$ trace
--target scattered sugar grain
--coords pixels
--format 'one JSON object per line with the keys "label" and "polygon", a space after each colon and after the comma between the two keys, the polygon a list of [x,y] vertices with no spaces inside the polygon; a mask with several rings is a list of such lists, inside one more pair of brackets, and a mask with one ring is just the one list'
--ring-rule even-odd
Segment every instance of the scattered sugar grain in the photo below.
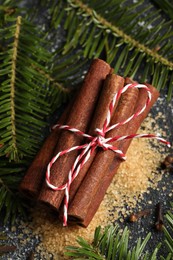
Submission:
{"label": "scattered sugar grain", "polygon": [[11,227],[11,232],[16,232],[16,227],[14,226]]}

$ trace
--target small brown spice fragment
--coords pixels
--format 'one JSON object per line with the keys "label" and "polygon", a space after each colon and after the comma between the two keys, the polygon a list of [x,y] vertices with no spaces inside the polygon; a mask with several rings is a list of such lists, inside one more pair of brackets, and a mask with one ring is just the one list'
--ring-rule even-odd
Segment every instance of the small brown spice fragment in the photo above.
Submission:
{"label": "small brown spice fragment", "polygon": [[28,260],[34,260],[34,253],[35,252],[31,251],[28,256],[27,259]]}
{"label": "small brown spice fragment", "polygon": [[158,231],[162,231],[163,229],[164,223],[163,221],[162,208],[160,201],[156,206],[156,214],[155,229]]}
{"label": "small brown spice fragment", "polygon": [[16,250],[16,246],[6,245],[1,245],[0,248],[0,253],[7,253],[12,252]]}
{"label": "small brown spice fragment", "polygon": [[149,210],[151,209],[146,209],[141,211],[140,211],[136,213],[132,213],[129,218],[129,221],[132,222],[136,222],[141,218],[149,215],[151,211]]}
{"label": "small brown spice fragment", "polygon": [[166,157],[163,163],[163,167],[167,169],[173,170],[173,154],[171,154],[167,156]]}

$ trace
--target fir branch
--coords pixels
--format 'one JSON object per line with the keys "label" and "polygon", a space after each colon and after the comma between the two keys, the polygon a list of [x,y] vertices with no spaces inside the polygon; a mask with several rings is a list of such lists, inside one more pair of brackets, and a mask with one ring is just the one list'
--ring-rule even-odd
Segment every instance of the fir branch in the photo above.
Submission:
{"label": "fir branch", "polygon": [[[126,1],[105,1],[101,6],[99,1],[82,0],[68,0],[64,1],[58,1],[57,8],[51,9],[52,21],[56,28],[62,22],[67,33],[66,42],[63,53],[67,53],[72,49],[81,48],[83,52],[82,54],[84,58],[93,58],[102,57],[104,53],[106,61],[115,68],[115,73],[122,74],[134,78],[137,74],[141,77],[141,81],[148,81],[160,90],[168,84],[168,99],[170,99],[172,94],[172,71],[173,67],[172,38],[173,35],[171,22],[164,22],[158,11],[153,10],[153,5],[147,5],[146,9],[142,0],[135,4],[130,4]],[[60,16],[62,8],[64,13]],[[145,10],[148,15],[144,16]],[[134,10],[138,7],[138,11]]]}
{"label": "fir branch", "polygon": [[74,8],[79,8],[83,14],[84,13],[86,15],[91,17],[93,23],[97,25],[97,27],[102,28],[108,33],[110,33],[110,32],[114,35],[119,38],[120,37],[124,43],[127,43],[131,48],[135,48],[149,56],[153,59],[155,63],[161,62],[162,64],[167,66],[171,69],[173,69],[173,62],[171,62],[153,50],[149,48],[145,45],[136,40],[129,35],[128,35],[122,30],[120,28],[113,24],[97,13],[87,5],[83,4],[83,2],[79,0],[68,0],[68,3]]}
{"label": "fir branch", "polygon": [[33,63],[33,68],[35,69],[47,79],[52,85],[52,87],[54,86],[57,90],[65,94],[67,93],[67,94],[71,92],[72,91],[68,88],[65,88],[64,85],[59,82],[49,74],[42,70],[43,69],[37,68]]}
{"label": "fir branch", "polygon": [[17,1],[17,4],[16,1],[12,0],[3,0],[1,1],[0,2],[0,26],[4,26],[4,25],[8,20],[10,16],[11,18],[14,14],[17,15],[18,13],[18,6],[20,5],[21,1],[22,0]]}
{"label": "fir branch", "polygon": [[151,0],[154,4],[160,8],[164,13],[165,11],[166,16],[167,14],[172,21],[173,19],[173,8],[172,3],[169,2],[171,1],[165,0],[159,1],[155,0]]}
{"label": "fir branch", "polygon": [[[18,161],[23,155],[23,147],[20,147],[23,141],[25,124],[31,122],[34,130],[34,122],[36,125],[43,125],[39,118],[43,113],[35,107],[36,101],[33,99],[38,98],[38,106],[42,100],[39,101],[39,91],[43,98],[43,94],[42,75],[40,78],[40,75],[30,68],[30,60],[32,60],[31,55],[27,50],[31,50],[35,53],[34,47],[31,47],[31,42],[34,35],[30,35],[31,39],[25,36],[25,29],[28,33],[27,24],[21,28],[21,17],[19,17],[12,19],[9,27],[1,30],[2,35],[7,39],[7,50],[1,54],[1,62],[0,71],[2,82],[0,88],[2,95],[0,103],[1,109],[1,130],[0,134],[3,145],[1,148],[1,155],[8,154],[10,160]],[[30,122],[24,121],[22,123],[21,117],[22,114]],[[40,114],[37,119],[32,116],[36,116],[36,109]],[[28,150],[27,155],[29,150],[25,141],[26,150]],[[40,83],[42,88],[38,90]],[[36,42],[36,38],[34,38],[35,44]],[[40,59],[39,55],[36,59]],[[45,106],[45,114],[47,110]],[[33,80],[33,75],[36,78]],[[30,92],[28,88],[30,85]],[[32,142],[30,139],[30,145]],[[32,148],[30,150],[32,154]],[[8,35],[8,38],[5,36]],[[26,137],[27,139],[27,132]]]}
{"label": "fir branch", "polygon": [[20,181],[29,164],[40,147],[45,135],[43,132],[47,125],[46,121],[53,112],[62,103],[69,93],[68,89],[64,88],[62,84],[53,79],[52,74],[52,58],[55,56],[46,50],[47,44],[41,36],[41,32],[38,33],[36,28],[28,21],[20,16],[15,16],[6,17],[6,25],[0,29],[1,40],[3,48],[0,51],[0,106],[0,214],[6,223],[11,218],[13,221],[17,215],[24,215],[26,207],[23,198],[19,195],[17,190]]}
{"label": "fir branch", "polygon": [[[19,215],[24,218],[26,218],[26,210],[28,207],[27,203],[26,202],[21,196],[18,192],[19,191],[14,191],[7,186],[1,178],[0,180],[0,205],[1,217],[3,220],[4,224],[7,224],[7,222],[13,224],[16,220],[17,216],[19,216]],[[13,182],[15,182],[15,178],[13,178]]]}
{"label": "fir branch", "polygon": [[172,259],[173,257],[173,213],[170,211],[169,210],[165,216],[166,219],[168,224],[168,228],[164,227],[165,240],[164,242],[166,245],[169,253],[166,259]]}
{"label": "fir branch", "polygon": [[19,163],[9,163],[9,162],[8,158],[1,157],[0,164],[0,214],[1,218],[4,222],[5,223],[9,222],[10,223],[14,223],[16,219],[16,217],[20,215],[21,216],[25,218],[26,218],[26,210],[28,206],[24,198],[20,195],[18,190],[18,186],[25,171],[29,162],[23,161]]}
{"label": "fir branch", "polygon": [[[0,155],[7,155],[12,160],[17,161],[24,156],[32,157],[38,149],[40,143],[44,137],[41,133],[46,126],[46,118],[54,108],[62,102],[61,98],[66,94],[64,88],[59,84],[54,82],[49,68],[52,60],[52,56],[42,45],[46,45],[44,41],[38,38],[34,26],[20,16],[16,18],[10,19],[8,26],[0,31],[6,45],[6,49],[1,54],[0,58],[1,62],[0,67],[0,75],[1,81],[0,90],[1,94],[0,103],[1,111],[0,124],[0,138],[2,145],[0,149]],[[45,109],[41,109],[43,105]]]}
{"label": "fir branch", "polygon": [[[65,84],[64,84],[58,80],[55,78],[59,76],[60,72],[61,74],[61,70],[58,70],[57,74],[58,76],[54,77],[52,76],[54,75],[56,71],[55,65],[54,63],[51,74],[49,73],[47,73],[43,70],[33,65],[34,69],[36,70],[46,78],[50,84],[50,91],[48,100],[51,105],[51,113],[52,115],[54,111],[58,109],[59,106],[67,101],[70,95],[74,90],[74,88],[65,87]],[[67,78],[66,79],[67,81]]]}
{"label": "fir branch", "polygon": [[17,56],[19,40],[20,31],[21,21],[21,16],[19,16],[18,18],[17,16],[15,35],[14,33],[14,38],[12,54],[12,61],[11,70],[12,70],[11,74],[11,79],[10,83],[11,87],[11,95],[10,93],[11,99],[10,97],[11,103],[11,132],[12,140],[14,155],[15,160],[18,160],[17,147],[16,135],[15,114],[15,100],[14,102],[15,96],[15,91],[16,73],[16,69],[17,63],[16,65],[17,60]]}
{"label": "fir branch", "polygon": [[70,89],[74,89],[77,84],[81,83],[84,73],[84,69],[86,72],[86,68],[88,60],[82,58],[82,51],[79,49],[73,49],[67,53],[66,54],[62,54],[62,49],[64,48],[60,48],[55,54],[54,63],[53,70],[52,68],[52,73],[53,77],[57,82],[64,83],[64,85],[69,86],[70,84]]}
{"label": "fir branch", "polygon": [[109,260],[122,259],[127,259],[131,260],[144,259],[153,260],[157,259],[157,255],[159,247],[159,244],[154,250],[151,254],[145,251],[146,244],[147,244],[151,236],[149,233],[143,241],[139,238],[135,246],[132,251],[128,246],[129,242],[129,231],[126,226],[122,232],[120,231],[118,225],[114,226],[116,227],[111,226],[107,226],[103,231],[100,226],[96,228],[94,236],[93,244],[90,244],[82,238],[80,236],[77,240],[79,247],[75,246],[67,246],[66,249],[65,255],[72,257],[75,260],[90,259],[94,260],[95,259],[101,260],[105,259]]}

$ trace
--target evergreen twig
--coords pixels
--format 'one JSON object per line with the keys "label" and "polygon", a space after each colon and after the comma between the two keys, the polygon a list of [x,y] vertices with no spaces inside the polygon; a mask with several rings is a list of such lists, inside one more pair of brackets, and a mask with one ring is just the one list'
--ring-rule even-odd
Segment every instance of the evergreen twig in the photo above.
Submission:
{"label": "evergreen twig", "polygon": [[160,8],[160,10],[162,10],[172,21],[173,19],[173,6],[171,2],[167,0],[158,1],[156,0],[151,0],[154,4]]}
{"label": "evergreen twig", "polygon": [[[141,81],[147,80],[159,89],[167,87],[168,98],[172,98],[173,82],[173,54],[172,43],[173,39],[172,24],[172,11],[167,0],[160,1],[159,9],[153,9],[153,5],[140,0],[132,4],[125,0],[109,0],[101,1],[83,0],[33,1],[33,5],[46,9],[45,13],[50,15],[42,20],[43,27],[32,24],[40,19],[38,10],[32,15],[32,10],[20,8],[21,1],[7,0],[0,0],[0,170],[0,177],[1,181],[0,190],[0,213],[5,209],[8,214],[6,219],[18,208],[20,200],[17,196],[17,203],[13,203],[15,199],[18,184],[26,169],[38,150],[44,138],[43,132],[46,127],[49,116],[57,109],[67,96],[71,89],[64,87],[81,82],[84,69],[90,60],[97,57],[104,59],[114,67],[116,73],[132,77],[139,75]],[[56,40],[63,30],[62,42],[57,44]],[[161,11],[167,12],[168,19],[164,21]],[[53,28],[46,31],[48,21]],[[24,16],[26,13],[27,20]]]}
{"label": "evergreen twig", "polygon": [[[165,240],[164,242],[167,248],[169,253],[168,254],[167,258],[166,257],[165,259],[171,259],[173,258],[173,213],[170,211],[169,210],[165,216],[166,219],[168,224],[168,227],[164,227]],[[164,259],[164,256],[163,258],[162,256],[162,259]],[[173,207],[173,204],[172,205]]]}
{"label": "evergreen twig", "polygon": [[5,26],[0,29],[0,40],[2,47],[0,51],[0,116],[0,206],[0,214],[4,216],[4,221],[7,222],[10,218],[13,222],[18,214],[24,214],[24,210],[26,206],[23,199],[18,192],[18,185],[29,164],[38,150],[44,138],[43,131],[47,125],[47,121],[48,117],[63,101],[68,92],[61,84],[56,83],[51,76],[51,67],[52,57],[46,48],[47,44],[42,39],[37,36],[36,28],[24,18],[14,15],[5,18]]}
{"label": "evergreen twig", "polygon": [[159,244],[151,254],[144,250],[151,236],[150,232],[143,241],[139,238],[137,242],[135,247],[131,250],[129,247],[129,231],[126,226],[122,232],[120,231],[118,225],[114,226],[116,227],[111,226],[107,226],[104,230],[101,230],[101,226],[97,227],[95,231],[93,243],[91,244],[86,241],[80,237],[77,240],[79,246],[67,246],[66,249],[65,255],[72,257],[74,260],[85,259],[90,259],[95,260],[93,259],[104,260],[102,259],[111,260],[120,259],[133,260],[142,259],[155,260],[157,256]]}
{"label": "evergreen twig", "polygon": [[[172,95],[172,73],[173,65],[172,40],[173,36],[172,29],[172,21],[165,22],[158,11],[153,9],[153,5],[149,5],[145,8],[145,3],[139,0],[138,3],[129,5],[128,1],[105,1],[101,6],[99,1],[81,0],[68,0],[64,1],[58,1],[56,8],[51,9],[52,23],[56,27],[62,23],[67,32],[66,43],[64,47],[63,53],[68,53],[69,49],[82,48],[83,52],[83,57],[91,59],[91,58],[102,57],[103,53],[107,62],[114,66],[116,73],[134,78],[137,74],[141,74],[141,81],[147,80],[159,89],[163,88],[168,84],[168,100]],[[143,15],[146,10],[147,16]],[[61,15],[62,8],[63,10]]]}

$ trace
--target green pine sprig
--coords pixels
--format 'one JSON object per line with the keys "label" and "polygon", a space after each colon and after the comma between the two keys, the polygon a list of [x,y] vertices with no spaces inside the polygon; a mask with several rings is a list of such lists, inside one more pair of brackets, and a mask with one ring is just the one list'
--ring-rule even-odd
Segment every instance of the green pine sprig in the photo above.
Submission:
{"label": "green pine sprig", "polygon": [[38,33],[37,28],[25,18],[18,16],[14,12],[14,15],[6,16],[3,25],[0,29],[0,64],[0,156],[0,214],[4,216],[4,221],[15,220],[16,216],[20,214],[24,215],[25,211],[26,205],[24,200],[18,191],[18,186],[27,168],[40,147],[45,137],[45,130],[48,125],[48,120],[50,116],[64,101],[69,93],[69,90],[64,88],[62,83],[57,82],[52,76],[52,63],[54,55],[49,52],[47,42],[45,42],[41,32]]}
{"label": "green pine sprig", "polygon": [[[0,53],[0,74],[1,86],[0,91],[1,95],[0,102],[0,139],[1,145],[0,154],[8,156],[10,160],[18,161],[20,159],[25,155],[30,157],[37,147],[36,139],[39,139],[41,127],[45,127],[44,118],[49,114],[50,110],[49,106],[46,101],[47,95],[47,86],[43,87],[43,82],[45,83],[44,76],[35,70],[35,66],[44,70],[44,65],[49,59],[46,51],[40,47],[38,50],[37,45],[38,40],[31,25],[20,16],[16,17],[18,18],[9,19],[9,26],[0,30],[1,38],[3,37],[6,42],[5,46],[6,51]],[[44,111],[42,108],[44,105]]]}
{"label": "green pine sprig", "polygon": [[0,0],[0,26],[2,27],[7,22],[8,18],[13,16],[14,14],[17,15],[18,11],[18,10],[17,6],[20,5],[21,1],[22,0],[17,1],[17,3],[18,4],[16,5],[16,1],[14,0]]}
{"label": "green pine sprig", "polygon": [[[158,259],[165,260],[169,260],[173,259],[173,214],[171,209],[165,215],[165,224],[163,228],[164,238],[163,242],[158,244],[150,253],[146,251],[146,247],[149,242],[151,237],[151,233],[149,233],[143,240],[139,237],[136,242],[134,247],[132,248],[129,247],[129,236],[130,230],[126,227],[121,231],[118,225],[112,226],[106,226],[103,230],[99,225],[95,230],[93,241],[92,243],[87,242],[84,238],[78,236],[77,240],[78,246],[67,246],[64,254],[70,257],[75,260],[89,259],[92,260],[98,259],[99,260],[113,260],[117,259],[134,260],[143,259],[154,260]],[[160,255],[159,249],[164,245],[165,245],[167,249],[165,252],[165,256]],[[170,206],[173,206],[172,202]]]}
{"label": "green pine sprig", "polygon": [[165,13],[172,21],[173,19],[173,6],[171,2],[167,0],[159,1],[155,0],[151,0],[151,2],[152,2],[157,6],[159,7],[161,11]]}
{"label": "green pine sprig", "polygon": [[[172,21],[164,21],[159,11],[154,9],[152,4],[145,6],[143,1],[139,1],[130,5],[127,0],[109,1],[105,1],[101,4],[100,1],[80,0],[57,1],[55,8],[50,9],[53,24],[56,29],[62,23],[67,32],[66,43],[64,46],[63,53],[66,53],[73,48],[81,48],[83,53],[83,57],[89,59],[100,57],[104,54],[105,60],[114,67],[116,73],[134,78],[138,74],[142,75],[140,79],[143,82],[147,80],[159,89],[163,88],[168,84],[168,100],[172,95],[173,66],[172,51]],[[144,13],[149,14],[144,16]]]}
{"label": "green pine sprig", "polygon": [[29,161],[21,161],[17,163],[15,162],[10,162],[9,164],[9,159],[1,156],[0,159],[0,209],[1,219],[3,219],[4,223],[14,223],[16,219],[19,215],[24,218],[26,218],[26,211],[28,208],[28,203],[26,203],[26,201],[19,192],[18,190],[18,186],[21,180],[21,178],[26,170],[27,169],[27,165],[29,165]]}
{"label": "green pine sprig", "polygon": [[[165,234],[164,244],[166,245],[168,253],[167,257],[165,258],[162,257],[161,259],[165,259],[168,260],[173,259],[173,215],[172,210],[170,210],[166,213],[165,218],[167,225],[167,227],[164,226],[164,236]],[[171,203],[171,206],[173,206],[173,203]]]}
{"label": "green pine sprig", "polygon": [[160,245],[157,246],[152,253],[147,252],[145,248],[150,239],[151,235],[150,232],[142,242],[140,237],[137,241],[136,246],[131,250],[129,247],[129,231],[126,226],[121,232],[117,224],[116,226],[107,226],[103,231],[100,226],[96,228],[92,244],[89,243],[84,239],[80,237],[76,240],[79,246],[67,246],[66,248],[65,255],[71,257],[75,260],[89,259],[92,260],[113,260],[118,259],[135,260],[144,259],[153,260],[157,259],[157,255]]}
{"label": "green pine sprig", "polygon": [[16,18],[9,18],[9,24],[5,28],[0,30],[1,39],[4,38],[3,45],[6,50],[0,53],[0,76],[1,84],[0,91],[1,95],[0,100],[0,140],[1,146],[0,151],[0,155],[4,156],[5,154],[11,160],[18,161],[25,156],[32,157],[38,149],[40,141],[44,138],[40,135],[42,130],[46,125],[46,117],[48,117],[51,112],[57,97],[59,98],[64,91],[64,89],[60,84],[56,84],[52,78],[49,69],[49,65],[52,59],[50,54],[44,47],[34,27],[25,19],[20,16]]}

